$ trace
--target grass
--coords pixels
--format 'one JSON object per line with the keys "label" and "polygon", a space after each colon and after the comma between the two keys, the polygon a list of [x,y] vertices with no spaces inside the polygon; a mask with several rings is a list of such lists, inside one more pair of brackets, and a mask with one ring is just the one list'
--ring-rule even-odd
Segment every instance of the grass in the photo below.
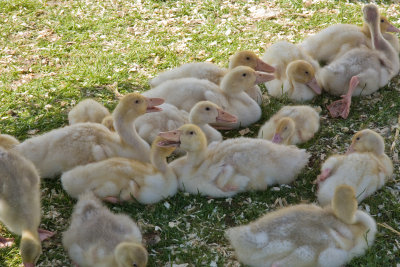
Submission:
{"label": "grass", "polygon": [[[130,1],[123,0],[97,1],[92,0],[62,1],[5,0],[0,2],[0,129],[2,133],[11,134],[22,140],[67,124],[67,112],[83,98],[93,97],[112,110],[116,104],[115,89],[123,94],[136,90],[143,91],[149,89],[148,80],[164,70],[187,62],[208,60],[222,66],[227,66],[229,56],[240,50],[252,50],[260,55],[265,52],[265,47],[281,39],[298,42],[308,35],[335,23],[361,23],[361,2],[327,1],[250,1]],[[240,194],[231,199],[212,199],[180,193],[155,205],[146,206],[136,203],[109,206],[113,211],[127,213],[140,224],[150,256],[149,266],[171,266],[176,263],[191,266],[240,266],[222,232],[228,227],[246,223],[282,205],[304,202],[315,202],[315,187],[311,182],[318,176],[320,164],[331,154],[344,152],[354,132],[364,128],[371,128],[381,133],[386,139],[386,152],[395,159],[399,151],[398,142],[393,152],[388,151],[393,142],[400,108],[400,82],[397,76],[387,86],[371,96],[354,99],[350,116],[347,120],[329,118],[325,106],[335,98],[325,95],[316,98],[309,104],[322,107],[321,129],[314,139],[303,145],[312,155],[309,164],[294,183],[270,188],[263,192],[253,192]],[[39,260],[38,266],[71,266],[70,262],[61,244],[61,232],[67,228],[74,201],[63,190],[58,179],[42,181],[43,228],[57,231],[57,236],[43,243],[43,253]],[[361,208],[370,212],[379,224],[385,223],[398,231],[400,227],[400,184],[399,179],[400,165],[398,161],[394,163],[395,173],[385,187],[361,204]],[[375,243],[370,247],[365,256],[355,259],[347,266],[396,266],[400,261],[400,236],[383,227],[379,227]],[[256,136],[259,126],[282,106],[292,102],[285,100],[269,99],[263,103],[263,118],[251,128],[247,136]],[[18,246],[0,250],[0,266],[16,266],[21,263]],[[400,7],[390,1],[379,1],[379,6],[396,26],[400,27]],[[238,131],[223,132],[225,137],[241,136]],[[14,236],[4,229],[1,234]]]}

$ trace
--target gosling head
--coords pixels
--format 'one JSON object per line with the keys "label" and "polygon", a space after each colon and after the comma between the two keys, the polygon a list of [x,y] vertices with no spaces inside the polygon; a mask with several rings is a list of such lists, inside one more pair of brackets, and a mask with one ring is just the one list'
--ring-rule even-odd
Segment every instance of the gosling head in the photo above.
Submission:
{"label": "gosling head", "polygon": [[27,231],[22,232],[22,237],[20,245],[20,251],[24,267],[34,267],[36,262],[38,259],[42,251],[41,248],[41,244],[38,236],[34,233]]}
{"label": "gosling head", "polygon": [[358,205],[353,187],[343,184],[336,187],[333,199],[332,200],[332,208],[336,216],[344,222],[348,224],[352,224],[355,223],[356,216],[355,216],[357,209]]}
{"label": "gosling head", "polygon": [[236,116],[224,111],[217,105],[209,101],[200,101],[191,109],[189,117],[190,122],[197,125],[222,122],[227,123],[235,123],[238,121]]}
{"label": "gosling head", "polygon": [[283,117],[278,121],[276,130],[272,140],[273,143],[284,144],[289,144],[290,142],[291,137],[294,135],[295,131],[295,122],[289,117]]}
{"label": "gosling head", "polygon": [[262,72],[258,72],[251,68],[246,66],[239,66],[230,70],[222,79],[220,87],[225,91],[231,93],[238,93],[243,92],[248,89],[252,87],[256,84],[269,81],[275,79],[274,75]]}
{"label": "gosling head", "polygon": [[304,60],[297,60],[290,63],[287,68],[287,76],[292,80],[298,83],[304,84],[314,91],[317,95],[321,94],[322,89],[321,89],[316,80],[315,75],[315,71],[312,65],[308,62]]}
{"label": "gosling head", "polygon": [[160,136],[157,136],[154,140],[151,146],[151,158],[153,158],[153,154],[157,154],[163,158],[165,158],[171,155],[176,148],[176,146],[174,145],[168,145],[168,141],[165,145],[163,145],[163,141],[165,142],[166,140]]}
{"label": "gosling head", "polygon": [[176,130],[167,132],[162,132],[158,135],[165,139],[165,141],[162,141],[162,145],[168,145],[175,146],[179,147],[188,152],[196,152],[204,149],[207,145],[207,140],[205,135],[199,127],[193,124],[185,124]]}
{"label": "gosling head", "polygon": [[116,116],[123,114],[125,118],[129,119],[133,119],[140,115],[142,115],[146,113],[160,111],[161,109],[156,107],[164,102],[164,100],[160,98],[149,98],[145,97],[138,93],[129,93],[121,99],[113,113],[114,121],[116,118]]}
{"label": "gosling head", "polygon": [[384,154],[384,139],[377,133],[371,130],[367,129],[360,131],[355,134],[352,139],[352,142],[347,152],[347,153],[358,152],[369,152],[373,153],[377,155],[381,155]]}
{"label": "gosling head", "polygon": [[376,5],[372,4],[368,4],[363,7],[363,15],[365,23],[369,24],[370,25],[377,25],[380,21],[379,11]]}
{"label": "gosling head", "polygon": [[148,254],[145,248],[140,244],[129,242],[124,242],[119,244],[116,248],[114,253],[116,262],[118,267],[145,267],[147,263],[148,259]]}
{"label": "gosling head", "polygon": [[238,66],[247,66],[257,71],[267,72],[272,73],[275,71],[275,68],[261,60],[254,52],[250,51],[239,51],[230,58],[229,67],[229,69],[232,69]]}
{"label": "gosling head", "polygon": [[380,28],[382,33],[387,32],[400,32],[400,29],[396,28],[393,24],[390,23],[386,17],[381,15],[380,18]]}

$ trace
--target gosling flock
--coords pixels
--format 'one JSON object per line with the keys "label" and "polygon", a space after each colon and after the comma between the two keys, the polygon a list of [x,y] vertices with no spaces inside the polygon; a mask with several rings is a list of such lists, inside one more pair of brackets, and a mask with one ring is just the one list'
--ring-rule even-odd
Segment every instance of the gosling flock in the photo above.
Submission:
{"label": "gosling flock", "polygon": [[[207,197],[231,197],[238,193],[253,190],[264,190],[270,185],[292,183],[308,162],[310,154],[294,145],[309,141],[319,129],[319,112],[307,105],[285,106],[261,127],[257,139],[243,137],[224,140],[216,129],[231,129],[249,125],[259,120],[261,115],[262,94],[257,84],[264,83],[271,97],[287,96],[295,102],[308,101],[323,91],[343,98],[327,106],[331,116],[347,118],[352,96],[371,94],[388,83],[399,71],[399,39],[389,32],[400,32],[380,14],[376,6],[370,4],[363,7],[364,26],[360,27],[344,24],[333,25],[307,38],[300,45],[282,41],[271,46],[261,59],[251,51],[240,51],[231,58],[228,70],[209,63],[190,63],[163,73],[150,81],[152,89],[141,94],[131,93],[123,96],[112,113],[96,101],[88,99],[77,104],[69,113],[69,125],[26,140],[21,143],[10,135],[0,135],[0,219],[9,230],[21,236],[20,250],[24,266],[34,266],[41,253],[41,241],[54,233],[38,228],[40,220],[40,178],[54,178],[60,175],[62,184],[67,193],[78,200],[74,210],[69,228],[63,234],[62,242],[72,261],[78,266],[146,266],[148,257],[139,228],[128,215],[111,213],[100,201],[107,201],[113,203],[135,200],[143,204],[155,203],[182,190]],[[319,204],[295,205],[271,212],[251,223],[227,229],[226,234],[240,262],[253,266],[342,266],[354,257],[361,256],[373,242],[377,231],[374,219],[367,213],[357,209],[358,203],[382,187],[393,173],[392,161],[384,152],[384,139],[376,132],[365,128],[356,133],[346,154],[330,156],[322,165],[321,174],[315,179],[318,186],[317,196]],[[12,239],[0,238],[1,246],[12,245]],[[168,163],[167,158],[173,153],[181,157]]]}

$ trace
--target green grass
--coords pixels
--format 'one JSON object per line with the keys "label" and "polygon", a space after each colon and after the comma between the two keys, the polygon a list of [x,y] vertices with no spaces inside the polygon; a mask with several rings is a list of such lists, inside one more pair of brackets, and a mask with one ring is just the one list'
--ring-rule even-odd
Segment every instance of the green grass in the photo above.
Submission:
{"label": "green grass", "polygon": [[[335,23],[353,23],[361,25],[361,2],[319,1],[308,6],[299,1],[195,1],[96,1],[92,0],[62,1],[5,0],[0,2],[0,132],[16,136],[21,140],[66,125],[68,111],[83,98],[93,97],[112,110],[116,104],[115,89],[123,94],[136,90],[143,91],[149,89],[148,79],[160,72],[187,62],[209,60],[221,66],[227,66],[229,56],[242,49],[252,50],[260,55],[265,52],[265,47],[281,39],[298,42],[310,34]],[[400,109],[400,82],[397,76],[390,84],[371,96],[354,99],[350,116],[347,120],[329,118],[325,106],[335,98],[325,95],[316,98],[309,104],[322,107],[321,129],[314,139],[303,145],[312,155],[309,164],[294,183],[270,188],[265,191],[240,194],[231,199],[212,199],[180,193],[155,205],[146,206],[136,203],[109,206],[113,211],[127,213],[140,224],[150,256],[149,266],[168,266],[187,263],[191,266],[239,266],[231,248],[222,233],[228,227],[249,222],[285,203],[315,202],[315,186],[311,182],[318,176],[320,164],[331,154],[344,152],[354,132],[364,128],[378,130],[386,139],[386,152],[394,141],[395,129]],[[61,232],[67,228],[75,200],[68,197],[61,187],[59,179],[42,181],[42,196],[43,214],[41,227],[57,231],[57,236],[43,243],[43,252],[38,266],[69,266],[70,262],[61,244]],[[393,178],[384,188],[362,203],[361,208],[370,212],[379,223],[384,223],[400,231],[400,184],[399,180],[400,164],[396,162]],[[400,261],[400,236],[385,228],[379,226],[375,243],[364,256],[353,260],[348,266],[396,266]],[[262,119],[251,127],[247,136],[256,136],[259,126],[282,106],[292,102],[285,100],[269,99],[264,102]],[[0,266],[16,266],[21,263],[18,246],[0,250]],[[379,1],[379,6],[396,26],[400,27],[400,7],[390,1]],[[241,136],[237,131],[224,132],[225,137]],[[2,229],[1,234],[12,236],[8,231]],[[397,143],[395,154],[400,151]]]}

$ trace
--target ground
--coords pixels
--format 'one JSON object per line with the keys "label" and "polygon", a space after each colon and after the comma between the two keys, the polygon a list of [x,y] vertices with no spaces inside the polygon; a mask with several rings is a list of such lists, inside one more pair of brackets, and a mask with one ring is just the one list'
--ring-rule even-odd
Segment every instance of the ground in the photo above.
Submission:
{"label": "ground", "polygon": [[[283,39],[298,43],[308,35],[335,23],[362,23],[361,12],[362,2],[328,1],[188,1],[139,1],[118,0],[96,1],[92,0],[62,1],[7,0],[0,2],[0,132],[16,136],[21,140],[66,125],[68,111],[83,98],[92,97],[112,110],[117,102],[116,94],[149,89],[148,80],[162,71],[187,62],[206,61],[227,67],[229,56],[240,50],[250,50],[262,55],[270,44]],[[290,204],[316,202],[315,186],[312,182],[318,174],[321,163],[332,154],[345,152],[354,133],[360,129],[369,128],[381,133],[386,139],[386,152],[394,161],[395,174],[384,188],[362,203],[360,208],[371,213],[378,223],[378,232],[375,243],[370,247],[365,256],[353,260],[348,266],[394,266],[400,262],[400,194],[400,165],[398,160],[399,144],[398,140],[400,100],[400,83],[398,75],[386,86],[371,96],[354,99],[348,120],[329,118],[325,105],[336,99],[325,94],[308,103],[321,109],[321,129],[312,140],[300,146],[312,154],[309,164],[294,183],[270,188],[263,192],[244,193],[228,199],[212,199],[180,193],[155,205],[146,206],[136,203],[108,206],[115,212],[125,212],[137,221],[143,232],[150,256],[149,266],[240,266],[223,234],[226,228],[252,221],[268,211]],[[70,260],[61,246],[61,234],[68,225],[75,200],[67,196],[58,179],[42,180],[42,196],[43,214],[41,227],[58,232],[55,237],[43,243],[43,252],[37,266],[71,266]],[[224,132],[224,137],[245,136],[255,137],[261,124],[283,105],[292,104],[289,100],[278,100],[265,98],[262,119],[247,130]],[[398,1],[378,1],[380,9],[395,26],[400,27],[400,9]],[[18,246],[0,250],[0,266],[16,266],[21,263]],[[4,229],[0,233],[8,236],[14,236]]]}

